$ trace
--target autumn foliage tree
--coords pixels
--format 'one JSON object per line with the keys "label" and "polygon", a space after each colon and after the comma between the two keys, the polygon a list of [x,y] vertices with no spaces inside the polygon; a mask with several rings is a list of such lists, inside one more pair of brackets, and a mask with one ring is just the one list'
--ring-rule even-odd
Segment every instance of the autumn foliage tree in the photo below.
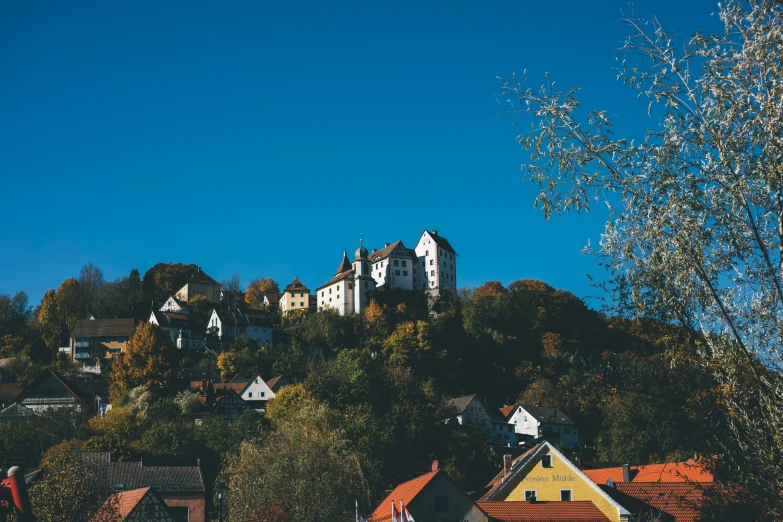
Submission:
{"label": "autumn foliage tree", "polygon": [[265,294],[274,293],[279,293],[279,284],[271,278],[255,278],[250,281],[245,293],[245,300],[246,304],[255,309],[260,309],[264,307],[263,299]]}
{"label": "autumn foliage tree", "polygon": [[169,389],[176,374],[176,351],[169,336],[157,326],[146,322],[141,322],[132,338],[128,343],[126,353],[117,357],[113,364],[110,394],[111,400],[115,401],[124,393],[138,386],[143,386],[156,396],[164,395]]}

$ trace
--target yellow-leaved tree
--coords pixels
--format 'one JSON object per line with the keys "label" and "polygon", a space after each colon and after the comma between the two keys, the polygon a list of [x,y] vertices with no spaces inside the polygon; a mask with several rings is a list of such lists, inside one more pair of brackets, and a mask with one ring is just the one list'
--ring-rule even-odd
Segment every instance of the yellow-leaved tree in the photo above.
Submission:
{"label": "yellow-leaved tree", "polygon": [[246,304],[253,308],[260,309],[264,308],[264,295],[268,293],[279,293],[279,284],[271,278],[256,278],[251,280],[245,292],[245,300]]}
{"label": "yellow-leaved tree", "polygon": [[176,374],[176,351],[169,336],[157,326],[143,321],[138,327],[134,335],[127,345],[127,352],[118,356],[112,365],[112,379],[110,389],[110,399],[114,402],[124,393],[138,386],[142,386],[155,396],[165,395],[169,392],[172,381]]}

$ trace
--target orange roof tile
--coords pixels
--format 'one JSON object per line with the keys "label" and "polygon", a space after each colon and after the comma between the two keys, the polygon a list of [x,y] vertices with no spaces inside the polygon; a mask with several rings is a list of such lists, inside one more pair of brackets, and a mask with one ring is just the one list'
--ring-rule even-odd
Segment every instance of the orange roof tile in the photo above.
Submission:
{"label": "orange roof tile", "polygon": [[638,482],[640,483],[619,483],[614,486],[621,493],[639,500],[652,507],[674,517],[675,522],[695,522],[700,519],[705,496],[705,489],[712,486],[708,484],[686,483],[666,483],[662,482],[648,483]]}
{"label": "orange roof tile", "polygon": [[405,505],[408,505],[422,490],[441,470],[435,470],[410,480],[399,485],[380,503],[370,517],[371,522],[381,522],[387,520],[391,520],[391,501],[398,503],[401,499]]}
{"label": "orange roof tile", "polygon": [[[691,459],[685,462],[631,466],[631,482],[714,482],[714,476],[703,463]],[[615,483],[623,483],[623,472],[622,467],[613,467],[600,469],[582,470],[584,474],[597,484],[602,485],[606,484],[609,477]]]}
{"label": "orange roof tile", "polygon": [[498,501],[480,501],[476,503],[481,510],[494,519],[505,522],[527,521],[525,522],[562,521],[579,522],[596,521],[609,522],[608,518],[590,501],[555,502]]}
{"label": "orange roof tile", "polygon": [[95,521],[104,520],[107,516],[116,514],[120,516],[120,520],[124,520],[134,509],[145,495],[150,491],[151,487],[146,487],[112,494],[108,498],[95,515],[92,520]]}
{"label": "orange roof tile", "polygon": [[506,406],[499,408],[499,409],[504,418],[507,419],[511,413],[515,410],[517,406],[515,405],[508,405],[510,406]]}

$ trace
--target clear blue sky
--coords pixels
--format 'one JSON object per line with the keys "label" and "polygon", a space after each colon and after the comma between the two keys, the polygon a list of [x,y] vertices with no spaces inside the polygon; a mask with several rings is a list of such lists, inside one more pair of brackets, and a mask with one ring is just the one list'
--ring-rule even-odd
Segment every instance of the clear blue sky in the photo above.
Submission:
{"label": "clear blue sky", "polygon": [[[532,206],[537,189],[521,179],[519,166],[526,158],[514,141],[515,129],[495,101],[496,78],[526,69],[536,84],[547,70],[562,87],[581,86],[584,105],[614,114],[621,130],[637,135],[651,122],[629,92],[614,80],[612,51],[628,32],[619,22],[623,1],[367,2],[211,2],[189,1],[81,2],[5,0],[0,7],[0,293],[29,292],[32,304],[88,261],[99,265],[109,280],[163,261],[196,263],[218,280],[239,272],[243,283],[255,276],[271,276],[285,286],[296,274],[313,289],[331,278],[345,248],[355,250],[361,232],[369,249],[400,238],[412,248],[423,229],[437,228],[459,252],[458,286],[476,286],[488,280],[540,279],[583,297],[593,294],[584,274],[603,275],[594,262],[578,253],[589,238],[598,239],[604,215],[561,217],[548,222]],[[637,2],[632,8],[642,18],[656,13],[666,26],[689,34],[701,27],[717,28],[715,0]]]}

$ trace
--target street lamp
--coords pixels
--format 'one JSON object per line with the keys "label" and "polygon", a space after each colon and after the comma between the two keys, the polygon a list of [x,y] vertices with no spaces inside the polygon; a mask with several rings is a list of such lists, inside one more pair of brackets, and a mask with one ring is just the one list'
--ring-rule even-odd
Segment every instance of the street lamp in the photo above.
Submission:
{"label": "street lamp", "polygon": [[223,503],[225,494],[228,490],[227,486],[221,483],[215,486],[215,490],[218,494],[219,510],[219,522],[223,522]]}

